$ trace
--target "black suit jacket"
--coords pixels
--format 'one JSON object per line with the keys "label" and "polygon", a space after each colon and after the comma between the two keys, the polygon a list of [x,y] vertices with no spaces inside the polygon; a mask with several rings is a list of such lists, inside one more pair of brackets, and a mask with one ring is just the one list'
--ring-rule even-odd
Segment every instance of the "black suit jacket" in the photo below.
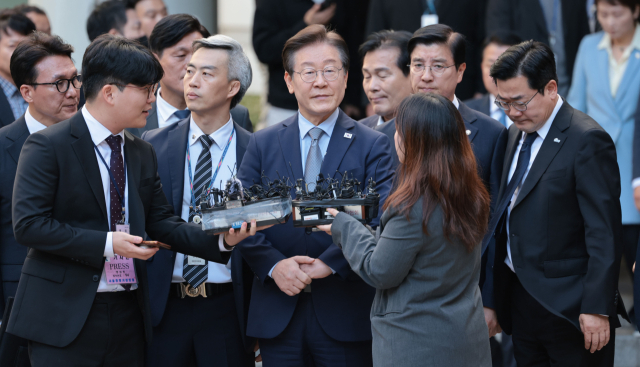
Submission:
{"label": "black suit jacket", "polygon": [[[230,111],[233,120],[240,126],[249,132],[253,132],[253,126],[250,117],[249,112],[247,108],[241,105],[238,105]],[[138,137],[142,137],[144,132],[159,128],[157,110],[157,106],[156,102],[152,102],[152,108],[149,112],[149,116],[147,118],[147,123],[144,128],[129,128],[125,129],[133,134]]]}
{"label": "black suit jacket", "polygon": [[[440,23],[448,25],[455,31],[464,35],[467,40],[466,62],[467,66],[463,80],[456,88],[456,95],[463,100],[472,98],[475,92],[484,90],[480,71],[481,57],[481,46],[485,36],[485,26],[484,22],[485,16],[486,0],[435,0],[435,5]],[[412,33],[421,27],[421,17],[427,5],[425,0],[371,0],[368,16],[366,31],[366,35],[383,30],[404,30]]]}
{"label": "black suit jacket", "polygon": [[[589,116],[573,108],[565,101],[554,120],[522,186],[512,209],[509,221],[509,236],[512,259],[518,278],[526,290],[550,312],[569,321],[579,329],[579,315],[583,313],[608,315],[612,327],[620,327],[617,313],[627,317],[617,289],[622,247],[621,236],[620,181],[615,146],[610,136]],[[494,269],[495,307],[500,325],[507,334],[511,334],[510,283],[515,275],[504,262],[507,255],[506,231],[496,232],[496,253]],[[501,182],[500,197],[506,189],[509,168],[514,158],[521,132],[513,124],[509,130],[509,138]]]}
{"label": "black suit jacket", "polygon": [[0,127],[6,126],[10,124],[17,119],[14,115],[10,105],[7,98],[2,89],[0,89]]}
{"label": "black suit jacket", "polygon": [[487,116],[491,116],[490,103],[490,97],[488,93],[479,98],[464,101],[465,104],[470,108]]}
{"label": "black suit jacket", "polygon": [[[19,245],[16,241],[13,232],[11,209],[14,182],[19,158],[22,147],[29,134],[24,115],[14,122],[0,130],[0,282],[19,282],[22,265],[27,254],[27,248]],[[0,286],[0,314],[4,314],[4,306],[8,297],[13,297],[14,293],[4,293],[4,287]]]}
{"label": "black suit jacket", "polygon": [[[499,31],[513,32],[524,40],[534,40],[549,44],[549,35],[543,10],[538,0],[488,0],[486,16],[486,34],[490,35]],[[590,33],[585,0],[561,0],[561,7],[566,58],[567,75],[571,81],[576,55],[581,41],[584,36]]]}
{"label": "black suit jacket", "polygon": [[[188,118],[164,128],[145,132],[141,138],[150,143],[157,153],[158,161],[158,173],[163,184],[163,190],[176,215],[180,216],[182,211],[186,148],[188,143],[189,123],[190,119]],[[176,251],[161,250],[152,258],[148,260],[147,271],[149,278],[149,288],[151,304],[151,311],[153,326],[158,326],[162,320],[168,300],[176,254]],[[239,251],[233,251],[231,258],[231,272],[237,313],[241,332],[246,349],[252,349],[255,339],[246,336],[246,324],[253,277],[253,273],[244,260]],[[246,150],[251,134],[234,122],[236,131],[236,163],[239,168]]]}
{"label": "black suit jacket", "polygon": [[391,143],[391,154],[393,159],[392,164],[393,172],[397,172],[399,164],[400,164],[395,145],[395,135],[394,137],[396,131],[395,118],[394,118],[382,124],[374,126],[374,129],[386,135],[389,139]]}
{"label": "black suit jacket", "polygon": [[[14,307],[9,322],[7,331],[23,338],[58,347],[65,347],[76,338],[84,325],[96,294],[105,259],[103,255],[109,226],[100,171],[89,129],[80,111],[71,118],[32,135],[25,142],[19,160],[14,188],[13,207],[14,233],[19,244],[30,248],[23,267]],[[231,254],[218,251],[217,236],[208,236],[196,225],[187,223],[176,217],[163,192],[157,169],[157,159],[152,146],[125,131],[124,155],[127,161],[129,222],[131,234],[141,236],[147,233],[153,238],[171,245],[174,250],[225,264]],[[135,260],[139,288],[137,292],[142,313],[147,341],[151,339],[151,327],[146,261]]]}

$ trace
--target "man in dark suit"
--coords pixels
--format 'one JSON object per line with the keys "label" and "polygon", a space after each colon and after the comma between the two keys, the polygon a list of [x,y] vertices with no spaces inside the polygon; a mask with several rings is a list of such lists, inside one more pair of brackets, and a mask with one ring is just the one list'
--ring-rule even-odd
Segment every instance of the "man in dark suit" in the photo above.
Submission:
{"label": "man in dark suit", "polygon": [[[156,100],[152,105],[145,127],[138,129],[127,129],[136,136],[141,136],[146,131],[169,126],[187,117],[189,112],[185,98],[183,81],[186,71],[186,66],[192,56],[192,44],[195,40],[209,37],[210,33],[195,17],[187,14],[175,14],[164,18],[156,24],[149,40],[149,48],[158,59],[163,68],[164,74],[157,92]],[[246,130],[253,131],[247,108],[238,104],[231,110],[234,120]]]}
{"label": "man in dark suit", "polygon": [[[203,183],[217,187],[231,178],[233,173],[227,168],[240,165],[251,135],[232,120],[229,109],[239,103],[251,83],[251,66],[239,43],[229,37],[217,35],[195,41],[193,55],[188,62],[184,80],[190,117],[164,128],[145,132],[142,138],[153,145],[158,155],[158,171],[166,197],[170,199],[175,214],[191,222],[190,207],[196,207],[190,185],[193,176],[194,190],[199,181],[198,172],[206,172]],[[175,367],[196,365],[203,366],[219,365],[232,367],[255,366],[253,350],[254,339],[244,337],[246,326],[245,304],[250,300],[244,296],[250,293],[253,276],[248,266],[244,265],[240,252],[233,252],[230,267],[210,262],[202,265],[203,279],[192,279],[184,265],[190,257],[171,251],[162,251],[151,259],[147,266],[149,280],[152,318],[154,329],[153,341],[147,352],[147,365],[155,367]],[[183,290],[191,286],[205,290],[194,297],[185,297]],[[206,74],[215,69],[220,78],[212,79]],[[185,322],[184,314],[189,314],[191,322]],[[157,28],[166,20],[170,16],[159,22]],[[185,167],[190,170],[190,174],[185,174]],[[191,158],[187,159],[187,150]]]}
{"label": "man in dark suit", "polygon": [[[371,328],[369,314],[375,291],[352,272],[341,251],[326,234],[294,227],[290,221],[284,225],[264,231],[260,236],[243,242],[239,248],[255,275],[250,306],[247,335],[259,338],[264,367],[311,366],[371,366]],[[361,181],[361,190],[370,177],[376,179],[382,205],[390,189],[392,171],[391,166],[390,143],[387,137],[351,119],[338,108],[345,92],[348,66],[347,45],[338,34],[320,25],[313,25],[304,29],[286,42],[283,53],[287,85],[298,101],[299,113],[279,124],[255,133],[251,138],[238,175],[245,187],[260,179],[262,174],[274,178],[285,174],[293,179],[304,178],[309,190],[315,190],[316,177],[321,173],[333,175],[337,170]],[[378,225],[378,218],[371,225]]]}
{"label": "man in dark suit", "polygon": [[372,0],[369,7],[366,32],[367,35],[384,29],[404,30],[412,33],[421,28],[431,24],[435,18],[435,23],[446,24],[466,37],[469,47],[467,54],[467,67],[464,80],[458,85],[457,94],[462,100],[473,98],[474,94],[482,90],[482,83],[479,65],[481,44],[484,38],[484,24],[486,0],[397,0],[393,1],[381,0]]}
{"label": "man in dark suit", "polygon": [[124,1],[118,0],[107,0],[97,5],[93,10],[87,19],[86,28],[89,40],[93,41],[99,36],[105,33],[122,36],[126,38],[140,40],[144,35],[141,28],[141,23],[133,6]]}
{"label": "man in dark suit", "polygon": [[589,33],[589,21],[584,0],[488,0],[486,12],[486,34],[490,35],[499,31],[512,32],[524,40],[534,40],[550,45],[554,52],[557,61],[559,82],[559,93],[564,96],[568,95],[576,56],[582,38]]}
{"label": "man in dark suit", "polygon": [[13,214],[14,232],[18,243],[29,248],[18,287],[13,312],[9,317],[7,332],[29,340],[29,355],[32,366],[106,365],[143,366],[144,340],[150,341],[152,331],[145,260],[154,255],[158,248],[139,247],[145,233],[178,251],[221,263],[227,263],[233,245],[248,235],[245,223],[242,230],[209,237],[196,225],[186,223],[173,214],[164,194],[157,170],[157,160],[152,146],[124,131],[124,127],[142,127],[154,98],[153,89],[162,74],[162,68],[155,57],[139,43],[111,35],[104,35],[97,38],[86,50],[83,61],[83,84],[88,103],[73,117],[26,138],[19,160],[14,188]]}
{"label": "man in dark suit", "polygon": [[[404,31],[392,31],[384,30],[370,35],[364,43],[359,48],[360,54],[363,60],[362,72],[364,76],[363,81],[364,90],[375,114],[359,121],[369,127],[379,130],[389,137],[390,141],[394,142],[396,110],[401,101],[412,93],[411,84],[409,76],[409,56],[407,48],[411,33]],[[400,164],[395,149],[395,144],[392,144],[393,166],[394,170]]]}
{"label": "man in dark suit", "polygon": [[555,57],[550,47],[541,42],[527,41],[508,49],[492,66],[491,75],[496,81],[498,91],[497,100],[514,123],[510,128],[498,203],[483,246],[496,234],[496,254],[494,263],[495,305],[500,325],[507,334],[512,334],[516,360],[522,366],[542,365],[575,366],[613,366],[615,337],[615,330],[620,324],[617,314],[627,316],[617,288],[622,249],[621,234],[620,183],[614,143],[611,138],[593,119],[573,108],[558,95]]}
{"label": "man in dark suit", "polygon": [[23,98],[19,89],[15,84],[12,78],[10,68],[10,62],[13,51],[19,43],[25,39],[30,34],[36,30],[35,25],[31,20],[24,15],[11,10],[7,10],[0,13],[0,127],[8,125],[23,115],[28,107],[28,103]]}
{"label": "man in dark suit", "polygon": [[497,92],[497,88],[493,80],[490,75],[490,69],[500,55],[510,47],[523,41],[518,36],[512,33],[500,32],[489,36],[484,42],[482,49],[482,59],[481,64],[482,78],[484,86],[487,91],[482,97],[465,101],[464,102],[469,108],[489,116],[499,122],[507,128],[512,124],[511,120],[506,117],[506,113],[494,103]]}
{"label": "man in dark suit", "polygon": [[[27,248],[18,244],[14,237],[11,212],[13,189],[19,155],[23,145],[28,136],[74,115],[77,111],[80,82],[77,71],[71,58],[72,46],[63,42],[60,38],[49,36],[43,33],[33,33],[20,43],[13,53],[10,66],[13,80],[20,88],[21,94],[29,106],[24,115],[11,124],[0,130],[0,205],[0,314],[4,314],[8,298],[15,296],[23,264],[27,254]],[[26,340],[20,339],[19,346],[12,350],[18,353],[18,357],[28,361]],[[10,364],[8,358],[16,358],[13,353],[5,354],[0,352],[0,365]],[[5,344],[12,335],[7,334],[3,339]]]}
{"label": "man in dark suit", "polygon": [[[477,160],[479,173],[491,197],[492,206],[497,196],[507,137],[507,131],[500,123],[483,114],[477,112],[469,108],[456,97],[457,86],[462,80],[466,69],[465,56],[466,51],[464,37],[447,26],[439,24],[425,27],[416,31],[409,43],[409,49],[411,64],[411,82],[414,93],[437,93],[446,97],[454,103],[461,115],[465,124],[466,132]],[[491,281],[485,281],[485,268],[491,266],[493,246],[490,246],[487,254],[483,253],[482,271],[480,281],[485,312],[485,316],[491,336],[501,331],[493,310],[493,289]]]}

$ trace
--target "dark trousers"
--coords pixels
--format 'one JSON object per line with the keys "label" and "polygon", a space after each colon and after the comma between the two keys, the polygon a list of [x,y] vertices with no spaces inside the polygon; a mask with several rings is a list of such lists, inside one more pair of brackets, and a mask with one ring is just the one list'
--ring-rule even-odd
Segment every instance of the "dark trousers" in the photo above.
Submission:
{"label": "dark trousers", "polygon": [[28,345],[27,340],[6,332],[7,325],[12,308],[14,299],[13,297],[8,297],[5,303],[5,307],[2,320],[6,320],[0,326],[0,366],[15,367],[30,367],[28,352]]}
{"label": "dark trousers", "polygon": [[611,329],[611,337],[609,343],[601,350],[592,354],[584,347],[584,336],[581,331],[568,321],[551,313],[526,291],[514,275],[512,286],[512,336],[515,357],[518,367],[613,367],[615,347],[615,329]]}
{"label": "dark trousers", "polygon": [[183,299],[170,295],[161,323],[154,330],[152,342],[147,351],[147,360],[146,365],[150,367],[183,367],[198,366],[205,367],[232,367],[255,366],[253,352],[247,353],[244,348],[234,300],[233,292],[227,292],[222,294],[210,295],[206,298],[200,297],[187,297]]}
{"label": "dark trousers", "polygon": [[35,342],[29,340],[29,356],[33,367],[142,367],[144,363],[144,328],[141,313],[136,296],[136,291],[130,292],[97,293],[86,321],[78,337],[70,344],[61,348]]}
{"label": "dark trousers", "polygon": [[297,305],[291,320],[283,332],[274,339],[260,339],[260,348],[264,367],[372,367],[372,341],[354,342],[341,342],[334,339],[324,332],[316,317],[311,294],[302,292],[299,297]]}

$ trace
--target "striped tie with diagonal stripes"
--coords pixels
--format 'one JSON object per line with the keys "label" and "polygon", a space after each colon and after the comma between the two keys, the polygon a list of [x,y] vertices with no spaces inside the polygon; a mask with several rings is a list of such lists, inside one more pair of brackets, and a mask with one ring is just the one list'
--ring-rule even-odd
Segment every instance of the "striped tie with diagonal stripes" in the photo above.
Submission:
{"label": "striped tie with diagonal stripes", "polygon": [[[207,188],[212,176],[212,158],[210,150],[213,140],[208,136],[203,134],[199,139],[202,146],[202,150],[198,158],[194,175],[195,181],[193,184],[193,193],[198,201],[203,190]],[[208,264],[206,261],[204,265],[188,265],[188,256],[185,256],[183,266],[183,278],[195,289],[208,278]],[[193,221],[194,212],[191,209],[189,216],[189,222]]]}

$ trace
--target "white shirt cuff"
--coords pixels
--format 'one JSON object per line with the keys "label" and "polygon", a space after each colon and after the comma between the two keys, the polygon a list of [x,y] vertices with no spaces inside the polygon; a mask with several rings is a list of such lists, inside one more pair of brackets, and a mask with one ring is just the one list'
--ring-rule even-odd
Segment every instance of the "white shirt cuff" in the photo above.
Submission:
{"label": "white shirt cuff", "polygon": [[114,257],[115,254],[113,248],[112,236],[113,232],[108,232],[107,234],[105,248],[104,253],[104,257],[106,258],[110,258]]}
{"label": "white shirt cuff", "polygon": [[632,180],[632,188],[634,189],[640,186],[640,177],[638,178],[636,178]]}
{"label": "white shirt cuff", "polygon": [[233,250],[233,248],[230,250],[227,249],[224,244],[224,235],[222,234],[220,235],[219,236],[219,248],[221,252],[229,252]]}

